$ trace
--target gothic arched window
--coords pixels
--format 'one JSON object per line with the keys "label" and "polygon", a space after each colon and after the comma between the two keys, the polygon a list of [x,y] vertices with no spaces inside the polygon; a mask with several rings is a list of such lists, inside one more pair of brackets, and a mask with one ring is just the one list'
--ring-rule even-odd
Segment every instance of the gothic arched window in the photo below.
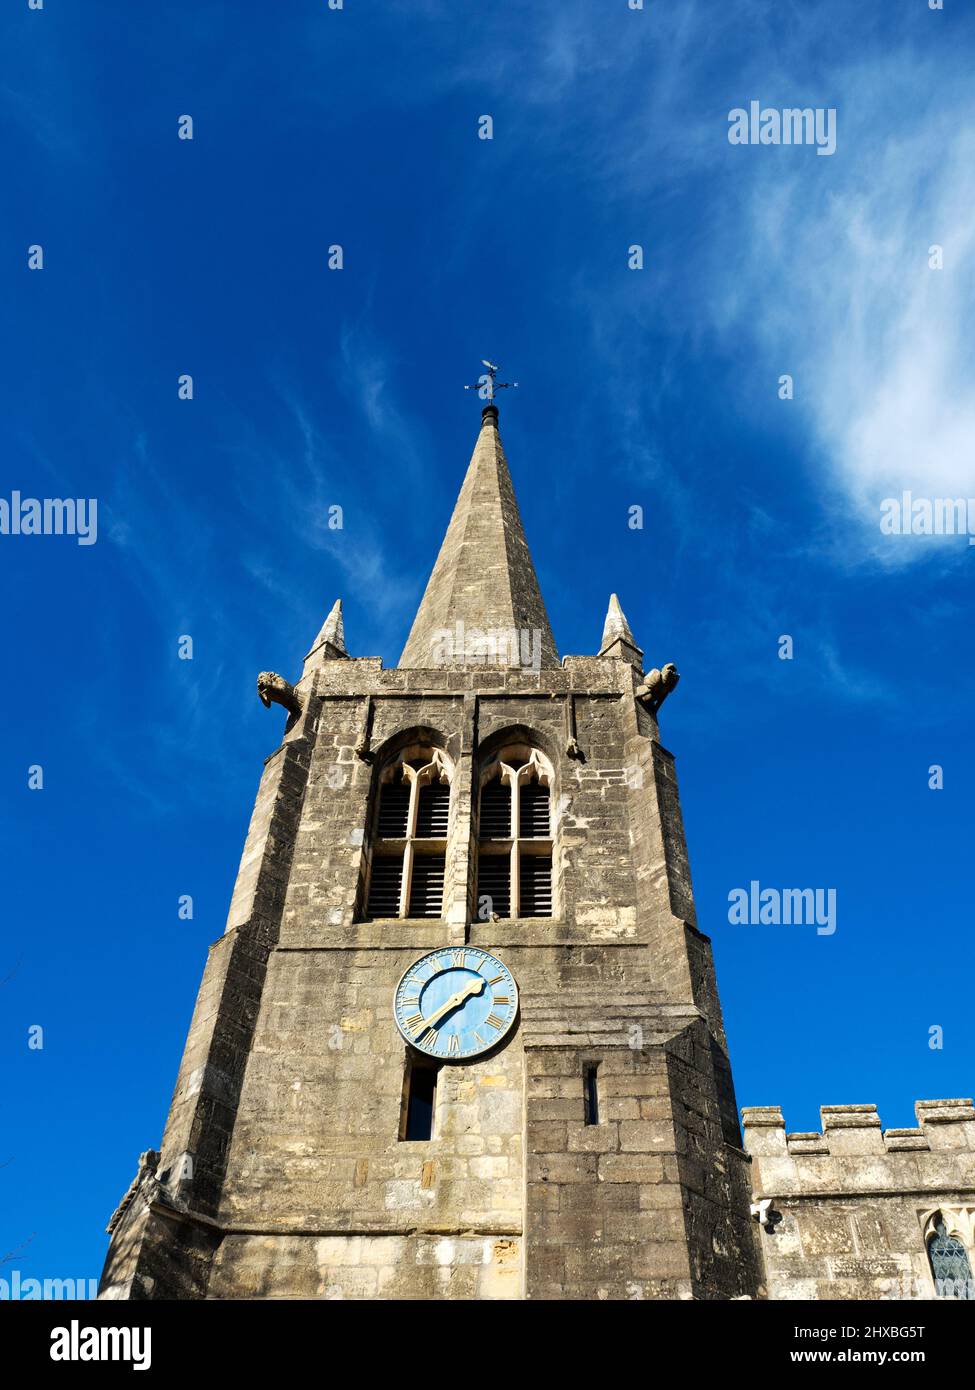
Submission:
{"label": "gothic arched window", "polygon": [[948,1229],[943,1213],[939,1212],[932,1225],[928,1241],[928,1254],[938,1297],[966,1300],[975,1300],[975,1284],[967,1251],[961,1239]]}
{"label": "gothic arched window", "polygon": [[478,871],[476,916],[480,919],[553,916],[553,832],[551,808],[552,768],[537,750],[518,744],[504,750],[482,773],[478,817]]}
{"label": "gothic arched window", "polygon": [[450,793],[450,768],[447,758],[437,749],[409,749],[382,772],[372,838],[366,914],[370,919],[442,917]]}

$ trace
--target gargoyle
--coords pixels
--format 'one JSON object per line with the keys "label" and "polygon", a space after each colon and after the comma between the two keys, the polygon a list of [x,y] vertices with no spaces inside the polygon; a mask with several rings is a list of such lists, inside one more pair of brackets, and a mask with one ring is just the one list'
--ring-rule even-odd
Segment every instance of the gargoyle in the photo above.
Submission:
{"label": "gargoyle", "polygon": [[635,697],[648,708],[651,713],[655,715],[666,698],[677,687],[680,677],[676,667],[673,663],[666,663],[662,669],[653,668],[646,676],[643,683],[635,690]]}
{"label": "gargoyle", "polygon": [[269,709],[272,702],[280,704],[292,715],[298,718],[302,711],[301,701],[292,684],[276,673],[270,672],[261,672],[257,679],[257,692],[264,707]]}

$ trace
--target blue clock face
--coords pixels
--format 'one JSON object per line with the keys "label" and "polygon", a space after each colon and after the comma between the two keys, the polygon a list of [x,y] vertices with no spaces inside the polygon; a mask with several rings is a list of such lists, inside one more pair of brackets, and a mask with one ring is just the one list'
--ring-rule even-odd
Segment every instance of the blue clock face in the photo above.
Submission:
{"label": "blue clock face", "polygon": [[495,956],[479,948],[452,947],[429,953],[413,964],[403,975],[394,994],[394,1016],[401,1034],[413,1047],[445,1062],[469,1059],[494,1048],[514,1024],[518,1006],[518,991],[509,969]]}

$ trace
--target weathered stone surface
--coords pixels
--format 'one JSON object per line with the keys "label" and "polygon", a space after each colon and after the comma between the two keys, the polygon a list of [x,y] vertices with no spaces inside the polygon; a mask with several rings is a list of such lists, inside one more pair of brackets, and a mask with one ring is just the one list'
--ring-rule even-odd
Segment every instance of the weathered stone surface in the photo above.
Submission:
{"label": "weathered stone surface", "polygon": [[[158,1160],[146,1161],[114,1223],[101,1296],[116,1298],[618,1299],[857,1296],[917,1273],[925,1257],[917,1205],[971,1201],[975,1116],[968,1101],[921,1104],[917,1131],[882,1134],[872,1106],[825,1110],[822,1134],[787,1136],[779,1109],[745,1111],[750,1159],[743,1150],[709,939],[698,930],[673,757],[660,743],[656,700],[641,694],[642,655],[616,601],[611,607],[600,655],[557,659],[491,409],[487,412],[461,494],[399,669],[347,654],[339,604],[334,607],[288,695],[284,740],[266,763],[223,936],[210,951]],[[521,1018],[497,1049],[439,1071],[433,1139],[401,1140],[409,1056],[392,1014],[393,989],[406,968],[429,949],[470,944],[499,953],[519,984]],[[485,922],[477,916],[476,814],[481,773],[511,743],[535,748],[551,767],[553,915]],[[418,745],[451,764],[442,919],[368,920],[364,909],[379,781],[390,762]],[[429,660],[434,629],[527,627],[540,632],[539,665]],[[775,1228],[750,1220],[751,1167],[757,1190],[780,1209]],[[585,1077],[596,1067],[596,1116]]]}
{"label": "weathered stone surface", "polygon": [[970,1099],[917,1102],[918,1130],[883,1130],[873,1105],[829,1106],[822,1109],[823,1133],[786,1135],[781,1109],[744,1109],[744,1142],[753,1162],[755,1199],[769,1202],[770,1218],[760,1235],[769,1297],[924,1299],[937,1296],[926,1249],[934,1216],[941,1211],[958,1223],[965,1244],[972,1249],[970,1231],[975,1231],[975,1141]]}
{"label": "weathered stone surface", "polygon": [[481,431],[448,529],[399,664],[401,668],[428,668],[438,665],[464,666],[466,645],[459,635],[454,652],[445,652],[437,634],[447,631],[466,634],[515,632],[529,634],[529,650],[536,649],[541,666],[558,667],[558,656],[530,555],[497,426],[499,413],[492,404],[483,410]]}

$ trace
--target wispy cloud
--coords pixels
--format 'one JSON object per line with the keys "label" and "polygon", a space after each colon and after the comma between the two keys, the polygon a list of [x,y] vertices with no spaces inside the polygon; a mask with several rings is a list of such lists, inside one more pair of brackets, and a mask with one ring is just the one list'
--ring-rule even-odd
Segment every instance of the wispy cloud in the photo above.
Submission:
{"label": "wispy cloud", "polygon": [[[527,127],[542,147],[569,147],[588,184],[605,189],[606,220],[616,224],[620,241],[645,240],[650,272],[613,286],[586,267],[566,288],[590,329],[594,363],[632,449],[643,448],[661,401],[669,398],[668,359],[701,351],[748,361],[740,408],[768,421],[752,379],[758,373],[773,392],[779,374],[794,376],[796,397],[781,413],[804,421],[806,481],[819,512],[808,528],[844,532],[831,557],[840,565],[869,560],[892,565],[932,553],[932,545],[890,545],[879,532],[879,502],[907,487],[922,495],[975,496],[975,391],[969,326],[975,289],[975,101],[966,56],[937,45],[939,31],[896,13],[854,15],[847,43],[832,43],[841,6],[788,6],[788,15],[752,0],[733,0],[717,12],[691,4],[611,16],[570,4],[522,20],[507,38],[499,24],[452,80],[486,84],[507,106],[553,110]],[[810,158],[811,149],[731,147],[727,140],[727,110],[755,98],[772,105],[831,106],[839,111],[839,148],[832,158]],[[944,247],[944,270],[929,269],[929,246]],[[695,200],[698,214],[688,232],[687,201]],[[595,84],[601,101],[586,99]]]}
{"label": "wispy cloud", "polygon": [[[975,104],[967,78],[958,88],[951,115],[932,113],[884,95],[929,89],[935,74],[906,53],[838,73],[833,86],[842,115],[842,157],[824,178],[818,168],[800,173],[769,163],[752,184],[748,228],[737,263],[735,290],[718,305],[719,326],[726,335],[753,335],[770,373],[789,372],[796,377],[796,404],[811,426],[829,464],[830,478],[864,526],[860,542],[878,559],[916,558],[921,547],[891,546],[879,534],[879,500],[908,487],[923,495],[975,495],[975,382],[972,377],[970,319],[975,279],[971,254],[975,240]],[[944,247],[945,269],[929,269],[929,246]]]}

